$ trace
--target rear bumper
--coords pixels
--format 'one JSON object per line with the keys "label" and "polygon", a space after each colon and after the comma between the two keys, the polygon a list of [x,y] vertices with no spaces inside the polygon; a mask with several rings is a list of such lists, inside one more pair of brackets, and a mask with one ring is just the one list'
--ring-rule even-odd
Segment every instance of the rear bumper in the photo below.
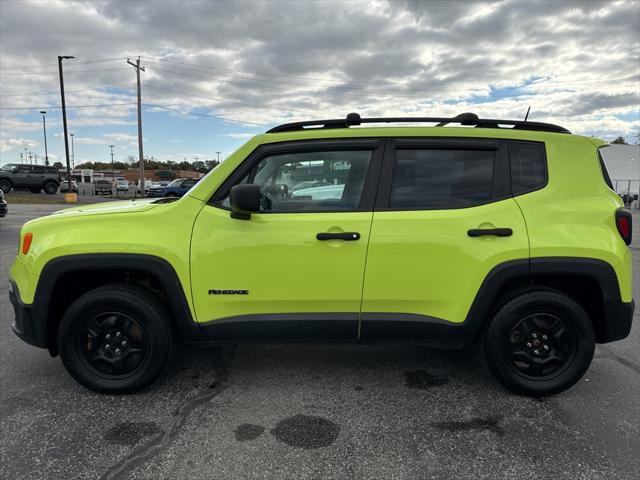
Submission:
{"label": "rear bumper", "polygon": [[617,301],[605,302],[605,312],[604,333],[603,337],[599,339],[598,343],[606,343],[624,339],[629,335],[632,325],[635,306],[634,300],[628,303]]}
{"label": "rear bumper", "polygon": [[34,306],[26,305],[21,301],[19,290],[14,282],[10,281],[9,297],[15,313],[15,318],[12,324],[12,329],[17,336],[27,343],[42,348],[47,348],[46,337],[46,315],[40,315],[36,314]]}

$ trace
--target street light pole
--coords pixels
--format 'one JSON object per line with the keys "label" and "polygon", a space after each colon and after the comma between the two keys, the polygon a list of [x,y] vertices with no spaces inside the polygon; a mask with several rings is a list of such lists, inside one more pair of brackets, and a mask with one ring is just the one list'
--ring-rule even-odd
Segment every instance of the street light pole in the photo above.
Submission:
{"label": "street light pole", "polygon": [[66,107],[64,89],[63,73],[62,62],[65,59],[72,59],[76,57],[70,56],[58,56],[59,78],[60,82],[61,98],[64,134],[65,151],[67,171],[68,191],[71,192],[71,172],[69,158],[68,131],[67,124],[66,111]]}
{"label": "street light pole", "polygon": [[75,162],[74,143],[74,133],[70,133],[71,141],[71,151],[72,167],[75,168]]}
{"label": "street light pole", "polygon": [[217,153],[217,159],[219,165],[220,162],[220,156],[221,152],[219,151],[215,152]]}
{"label": "street light pole", "polygon": [[49,166],[48,156],[47,143],[46,128],[46,124],[45,117],[46,111],[39,111],[42,115],[43,123],[44,143],[45,151],[45,166]]}

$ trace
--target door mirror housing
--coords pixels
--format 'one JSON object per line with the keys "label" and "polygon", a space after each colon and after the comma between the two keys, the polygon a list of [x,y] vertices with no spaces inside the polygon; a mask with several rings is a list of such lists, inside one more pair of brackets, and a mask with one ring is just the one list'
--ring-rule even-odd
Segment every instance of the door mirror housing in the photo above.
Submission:
{"label": "door mirror housing", "polygon": [[260,186],[253,184],[242,184],[233,186],[230,191],[229,197],[231,209],[230,217],[238,219],[249,220],[251,217],[251,213],[260,212]]}

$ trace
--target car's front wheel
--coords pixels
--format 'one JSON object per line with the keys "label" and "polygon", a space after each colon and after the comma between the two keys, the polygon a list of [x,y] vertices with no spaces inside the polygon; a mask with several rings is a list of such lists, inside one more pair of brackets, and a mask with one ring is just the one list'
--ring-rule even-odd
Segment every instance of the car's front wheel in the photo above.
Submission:
{"label": "car's front wheel", "polygon": [[515,393],[537,397],[558,393],[567,389],[573,385],[582,377],[589,367],[593,357],[595,345],[595,336],[593,326],[587,314],[579,304],[565,294],[555,291],[537,290],[525,293],[510,300],[500,308],[486,329],[483,344],[484,356],[491,371],[500,382]]}
{"label": "car's front wheel", "polygon": [[175,336],[165,307],[155,295],[143,288],[125,284],[115,284],[100,287],[85,294],[72,303],[64,315],[58,330],[58,349],[64,365],[73,378],[85,387],[96,392],[117,393],[128,393],[140,390],[148,386],[163,372],[175,350]]}

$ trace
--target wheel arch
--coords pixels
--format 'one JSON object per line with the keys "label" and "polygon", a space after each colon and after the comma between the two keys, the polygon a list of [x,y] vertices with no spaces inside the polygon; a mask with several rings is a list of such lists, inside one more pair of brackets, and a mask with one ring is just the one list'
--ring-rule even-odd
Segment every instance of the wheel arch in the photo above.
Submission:
{"label": "wheel arch", "polygon": [[623,322],[618,322],[616,317],[621,314],[621,306],[628,305],[622,302],[616,273],[612,266],[603,260],[577,257],[542,257],[507,262],[499,265],[489,272],[479,289],[465,321],[471,328],[472,337],[476,338],[483,328],[500,306],[514,296],[530,290],[543,289],[559,291],[569,296],[580,304],[588,314],[593,324],[597,342],[603,343],[626,337],[628,330]]}
{"label": "wheel arch", "polygon": [[46,319],[46,345],[52,355],[57,355],[56,338],[58,325],[64,312],[71,302],[86,292],[106,283],[121,282],[140,285],[156,293],[167,305],[181,338],[186,341],[201,341],[200,331],[192,316],[190,307],[179,278],[175,270],[167,260],[156,256],[141,254],[105,254],[82,254],[59,257],[48,262],[41,272],[35,294],[34,305],[39,312],[33,311],[36,316],[43,315]]}

